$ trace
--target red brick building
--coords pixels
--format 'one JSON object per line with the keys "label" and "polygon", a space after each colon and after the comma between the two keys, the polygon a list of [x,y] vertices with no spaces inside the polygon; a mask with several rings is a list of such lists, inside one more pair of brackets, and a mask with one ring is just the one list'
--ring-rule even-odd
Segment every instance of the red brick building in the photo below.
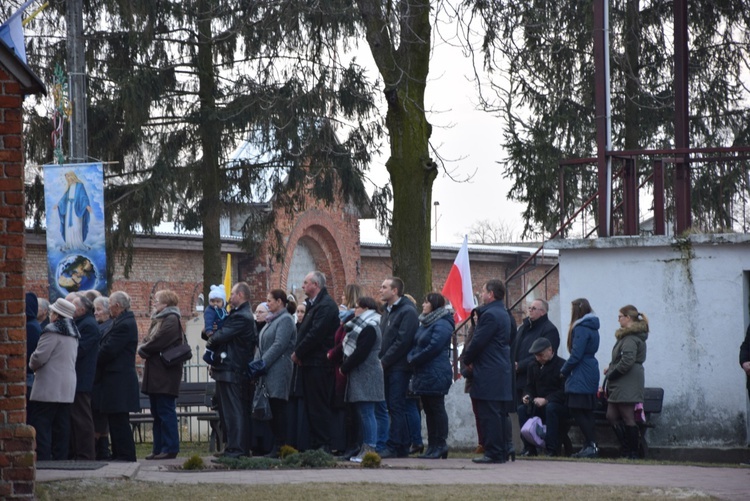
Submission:
{"label": "red brick building", "polygon": [[0,41],[0,396],[0,499],[33,499],[35,472],[34,459],[34,429],[26,425],[25,384],[26,347],[24,279],[26,265],[24,257],[24,180],[22,103],[25,95],[45,93],[44,85],[4,42]]}

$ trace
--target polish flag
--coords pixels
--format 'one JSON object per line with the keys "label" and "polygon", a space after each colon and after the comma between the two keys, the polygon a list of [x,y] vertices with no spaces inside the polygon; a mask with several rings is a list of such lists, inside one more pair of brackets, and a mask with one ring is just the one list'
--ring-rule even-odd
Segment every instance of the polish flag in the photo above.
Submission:
{"label": "polish flag", "polygon": [[476,306],[473,293],[470,269],[467,236],[465,236],[462,246],[454,262],[442,291],[442,295],[449,300],[455,312],[454,316],[457,324],[458,323],[468,318],[471,312]]}

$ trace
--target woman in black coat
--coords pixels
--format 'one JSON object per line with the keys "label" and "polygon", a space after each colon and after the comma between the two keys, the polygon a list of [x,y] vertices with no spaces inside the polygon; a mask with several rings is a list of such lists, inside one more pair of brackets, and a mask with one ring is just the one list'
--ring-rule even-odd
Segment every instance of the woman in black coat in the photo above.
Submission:
{"label": "woman in black coat", "polygon": [[414,339],[414,344],[406,359],[414,370],[410,385],[412,393],[420,396],[425,414],[428,432],[428,448],[426,453],[418,457],[426,459],[446,459],[448,454],[447,438],[448,434],[448,419],[444,400],[454,379],[450,359],[450,343],[454,327],[454,322],[451,312],[445,309],[445,299],[440,293],[432,292],[427,295],[422,305],[422,313],[419,318],[420,325]]}

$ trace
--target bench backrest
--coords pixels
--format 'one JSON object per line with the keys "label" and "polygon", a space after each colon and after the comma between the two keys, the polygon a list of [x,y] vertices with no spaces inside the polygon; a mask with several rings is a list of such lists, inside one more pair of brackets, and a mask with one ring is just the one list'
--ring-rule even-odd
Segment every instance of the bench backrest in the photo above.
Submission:
{"label": "bench backrest", "polygon": [[[176,399],[176,407],[187,407],[210,406],[210,400],[215,391],[215,382],[183,382],[180,383],[179,393]],[[142,410],[150,409],[150,399],[148,395],[140,393],[140,405]]]}
{"label": "bench backrest", "polygon": [[646,414],[659,413],[662,411],[662,407],[664,394],[664,388],[649,387],[644,388],[644,411]]}

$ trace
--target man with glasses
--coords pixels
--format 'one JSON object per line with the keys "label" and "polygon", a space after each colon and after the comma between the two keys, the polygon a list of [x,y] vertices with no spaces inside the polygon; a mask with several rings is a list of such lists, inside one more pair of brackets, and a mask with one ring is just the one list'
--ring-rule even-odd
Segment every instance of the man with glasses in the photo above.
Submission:
{"label": "man with glasses", "polygon": [[548,303],[542,299],[534,299],[528,308],[528,317],[524,319],[517,333],[512,349],[513,360],[515,361],[516,387],[516,404],[520,406],[525,386],[528,382],[528,375],[530,370],[536,362],[533,354],[528,353],[532,345],[538,338],[545,338],[549,340],[556,354],[560,343],[560,339],[558,330],[548,317]]}

